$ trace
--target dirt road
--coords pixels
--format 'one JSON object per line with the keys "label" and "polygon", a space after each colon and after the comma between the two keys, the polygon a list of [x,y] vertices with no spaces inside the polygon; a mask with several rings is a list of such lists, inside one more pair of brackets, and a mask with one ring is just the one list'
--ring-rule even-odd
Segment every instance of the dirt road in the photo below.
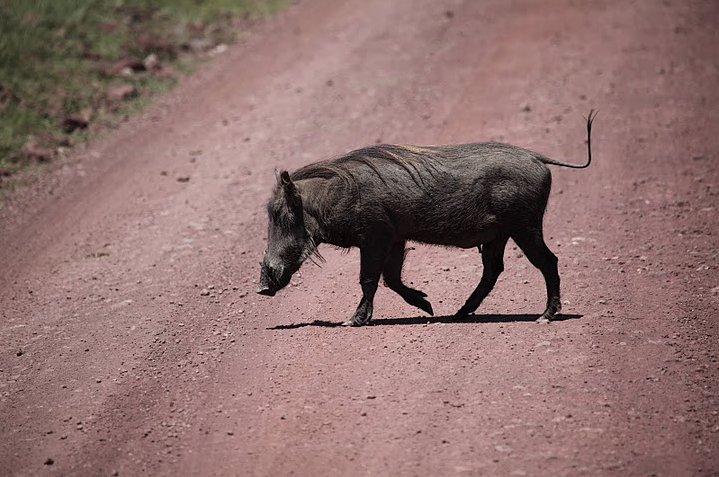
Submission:
{"label": "dirt road", "polygon": [[[616,1],[306,0],[263,25],[147,111],[79,151],[40,183],[12,194],[0,212],[0,475],[337,475],[678,476],[719,474],[718,272],[719,118],[717,3],[710,1]],[[449,319],[479,281],[482,263],[476,251],[420,246],[409,255],[404,277],[428,293],[438,317],[423,317],[384,287],[377,294],[373,327],[339,328],[359,301],[358,255],[325,248],[326,266],[305,265],[288,289],[271,299],[254,294],[265,237],[264,204],[274,180],[273,167],[292,168],[377,141],[422,144],[504,140],[542,152],[556,159],[581,162],[585,155],[583,118],[592,106],[599,109],[594,138],[595,161],[587,171],[553,169],[554,187],[545,223],[549,245],[560,258],[565,319],[545,326],[533,321],[544,308],[544,286],[540,273],[510,244],[499,285],[472,319],[455,323]]]}

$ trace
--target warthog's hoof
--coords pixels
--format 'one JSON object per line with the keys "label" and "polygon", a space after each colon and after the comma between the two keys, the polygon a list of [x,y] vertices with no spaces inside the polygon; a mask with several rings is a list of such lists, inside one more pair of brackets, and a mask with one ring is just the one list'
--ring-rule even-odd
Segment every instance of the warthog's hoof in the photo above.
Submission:
{"label": "warthog's hoof", "polygon": [[342,323],[342,326],[349,326],[356,327],[368,325],[370,320],[369,318],[363,319],[359,319],[354,317]]}
{"label": "warthog's hoof", "polygon": [[432,306],[428,301],[423,299],[421,303],[419,305],[418,303],[418,308],[427,313],[431,316],[434,316],[434,314]]}
{"label": "warthog's hoof", "polygon": [[551,300],[547,308],[541,316],[537,319],[537,323],[548,323],[554,320],[555,318],[560,312],[562,308],[560,299],[558,297]]}

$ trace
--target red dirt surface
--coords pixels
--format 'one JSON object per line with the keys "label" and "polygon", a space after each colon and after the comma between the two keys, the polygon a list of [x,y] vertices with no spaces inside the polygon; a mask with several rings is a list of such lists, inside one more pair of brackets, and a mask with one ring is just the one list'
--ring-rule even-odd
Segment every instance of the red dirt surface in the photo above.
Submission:
{"label": "red dirt surface", "polygon": [[[147,111],[74,154],[35,185],[11,194],[0,211],[0,475],[357,475],[658,476],[719,475],[719,400],[717,356],[719,281],[717,252],[719,175],[718,7],[716,1],[603,1],[320,0],[301,2],[263,25]],[[534,149],[559,160],[583,161],[584,113],[599,108],[593,136],[595,163],[581,171],[553,168],[554,188],[545,222],[548,244],[560,258],[565,319],[543,326],[533,321],[545,306],[542,275],[510,243],[504,275],[474,318],[460,323],[449,319],[480,279],[481,261],[477,251],[415,246],[405,270],[405,279],[427,292],[439,317],[423,317],[384,287],[376,295],[374,327],[333,327],[350,316],[359,299],[357,253],[323,249],[328,262],[322,269],[307,263],[288,289],[271,299],[254,295],[265,238],[265,203],[274,182],[273,167],[293,168],[377,141],[422,144],[501,140]]]}

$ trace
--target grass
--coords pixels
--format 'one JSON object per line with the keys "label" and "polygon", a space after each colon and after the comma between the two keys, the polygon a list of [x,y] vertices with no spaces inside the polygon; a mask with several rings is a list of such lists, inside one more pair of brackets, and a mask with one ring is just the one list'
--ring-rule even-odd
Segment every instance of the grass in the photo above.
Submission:
{"label": "grass", "polygon": [[[82,140],[87,134],[82,131],[113,122],[120,113],[126,113],[147,102],[147,96],[171,88],[179,72],[187,71],[188,65],[219,44],[232,42],[242,20],[252,19],[272,13],[285,4],[284,0],[0,0],[0,179],[38,159],[50,160],[59,146],[66,146]],[[109,100],[108,90],[117,85],[132,85],[140,96],[130,101]],[[47,153],[48,157],[28,149],[28,143]]]}

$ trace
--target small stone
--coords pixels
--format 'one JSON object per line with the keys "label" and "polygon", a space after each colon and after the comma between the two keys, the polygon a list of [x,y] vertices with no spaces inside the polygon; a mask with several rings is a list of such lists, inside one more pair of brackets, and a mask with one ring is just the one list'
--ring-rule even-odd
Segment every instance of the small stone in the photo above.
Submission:
{"label": "small stone", "polygon": [[83,130],[87,128],[89,124],[90,114],[86,114],[80,113],[81,114],[69,115],[64,118],[62,122],[62,127],[65,132],[69,134],[77,130]]}
{"label": "small stone", "polygon": [[135,97],[139,94],[137,89],[133,85],[129,84],[122,84],[110,87],[106,92],[106,98],[111,102],[118,102],[126,100]]}
{"label": "small stone", "polygon": [[25,353],[22,351],[24,350],[20,349],[16,352],[16,356],[20,357],[21,356]]}
{"label": "small stone", "polygon": [[205,52],[209,50],[213,47],[213,43],[209,39],[203,38],[195,38],[186,43],[184,46],[188,49],[195,53]]}
{"label": "small stone", "polygon": [[177,177],[177,182],[186,183],[190,181],[190,177],[188,176],[179,176],[181,177]]}
{"label": "small stone", "polygon": [[48,458],[44,461],[44,465],[48,465],[49,466],[54,464],[54,460],[52,458]]}
{"label": "small stone", "polygon": [[136,72],[144,71],[146,68],[143,62],[136,58],[123,58],[115,63],[108,69],[107,73],[111,75],[131,76]]}
{"label": "small stone", "polygon": [[495,446],[495,450],[499,452],[506,453],[510,453],[512,452],[512,448],[506,445],[500,444]]}
{"label": "small stone", "polygon": [[160,64],[160,62],[158,56],[154,53],[152,53],[146,57],[143,61],[143,64],[146,70],[151,71],[155,70],[155,69],[159,68]]}
{"label": "small stone", "polygon": [[23,146],[20,152],[21,155],[29,159],[38,160],[36,161],[43,162],[48,161],[55,156],[55,151],[52,149],[44,147],[41,147],[34,143],[35,142],[30,141]]}
{"label": "small stone", "polygon": [[208,296],[210,295],[210,291],[207,289],[202,289],[200,293],[201,296]]}
{"label": "small stone", "polygon": [[217,45],[209,52],[211,56],[213,56],[224,53],[228,50],[228,46],[223,43],[221,43]]}

